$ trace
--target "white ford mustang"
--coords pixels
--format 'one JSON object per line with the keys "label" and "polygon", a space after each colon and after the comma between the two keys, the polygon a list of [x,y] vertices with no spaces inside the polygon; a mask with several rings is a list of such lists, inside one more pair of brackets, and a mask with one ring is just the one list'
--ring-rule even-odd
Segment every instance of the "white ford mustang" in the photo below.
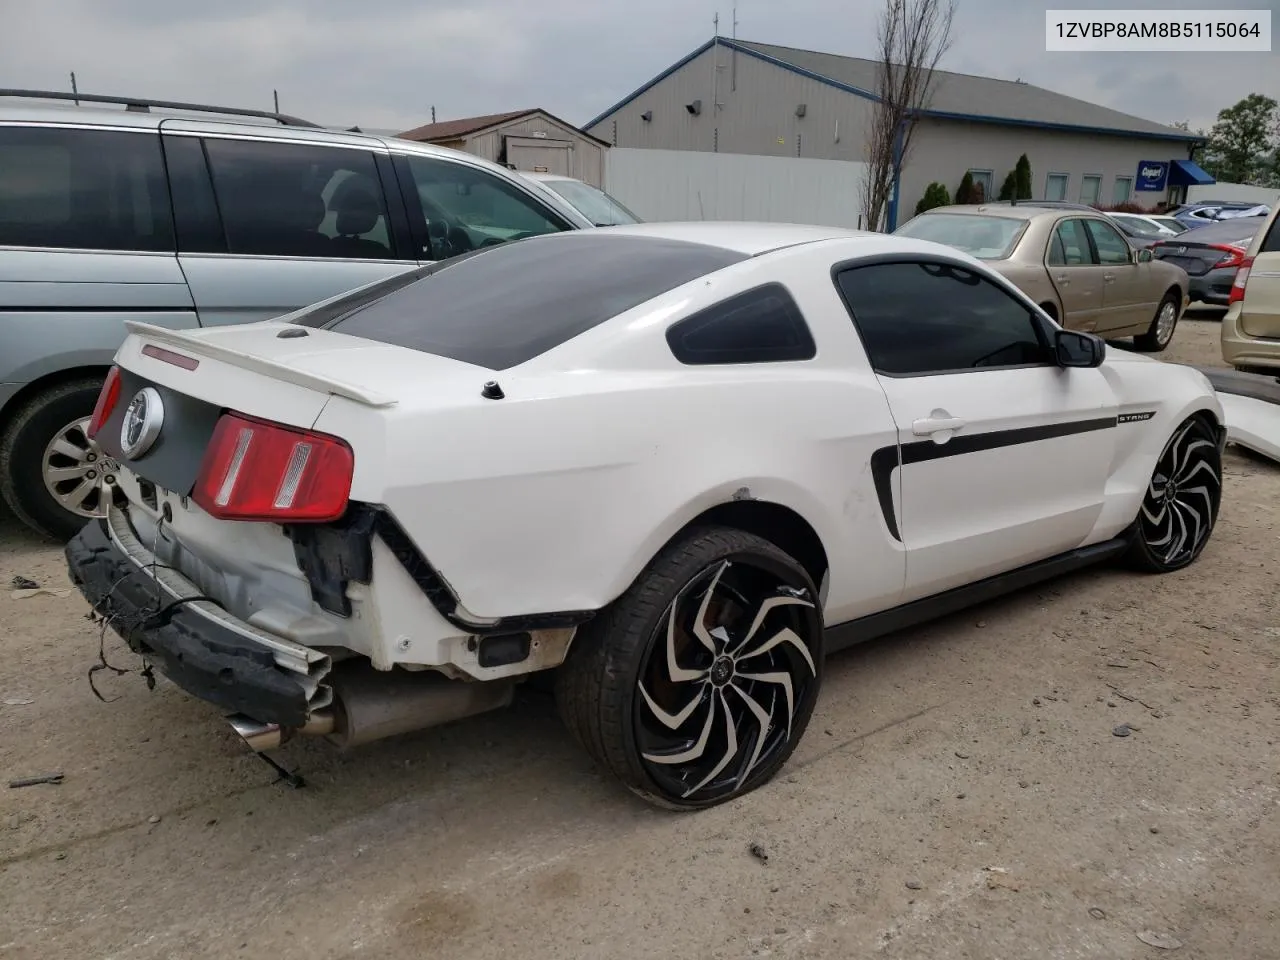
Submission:
{"label": "white ford mustang", "polygon": [[129,645],[185,690],[222,708],[257,750],[300,731],[352,745],[507,704],[518,679],[553,670],[564,720],[593,757],[637,793],[662,806],[706,807],[756,788],[778,771],[804,732],[819,692],[826,653],[1083,565],[1124,557],[1149,572],[1175,571],[1196,559],[1217,520],[1224,418],[1213,388],[1197,370],[1106,350],[1100,339],[1060,329],[1017,290],[976,260],[927,241],[814,227],[706,223],[632,226],[527,239],[383,281],[271,322],[179,333],[135,322],[104,388],[92,426],[100,446],[122,466],[119,493],[105,520],[90,523],[66,548],[73,580]]}

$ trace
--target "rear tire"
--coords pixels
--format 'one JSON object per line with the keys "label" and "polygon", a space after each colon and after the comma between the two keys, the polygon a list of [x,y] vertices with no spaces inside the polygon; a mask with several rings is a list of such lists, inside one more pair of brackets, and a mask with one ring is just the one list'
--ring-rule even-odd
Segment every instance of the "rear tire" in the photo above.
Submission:
{"label": "rear tire", "polygon": [[1203,417],[1195,416],[1183,422],[1168,440],[1156,464],[1133,529],[1133,538],[1126,558],[1131,566],[1146,572],[1167,573],[1184,568],[1196,560],[1206,545],[1216,523],[1221,497],[1221,456],[1213,430]]}
{"label": "rear tire", "polygon": [[1179,318],[1178,307],[1179,296],[1172,292],[1166,294],[1157,309],[1148,332],[1133,337],[1136,350],[1146,352],[1161,352],[1166,349],[1173,338]]}
{"label": "rear tire", "polygon": [[[78,379],[55,386],[28,399],[14,414],[0,440],[0,494],[19,520],[44,535],[65,543],[91,519],[104,513],[111,489],[103,480],[112,474],[112,462],[105,459],[84,432],[102,386],[102,380]],[[79,510],[68,509],[68,504],[78,504]]]}
{"label": "rear tire", "polygon": [[732,528],[699,528],[664,549],[617,601],[581,629],[557,678],[557,699],[564,722],[594,760],[649,803],[675,810],[705,808],[739,797],[769,781],[786,761],[807,727],[822,682],[822,621],[815,588],[803,566],[766,540]]}

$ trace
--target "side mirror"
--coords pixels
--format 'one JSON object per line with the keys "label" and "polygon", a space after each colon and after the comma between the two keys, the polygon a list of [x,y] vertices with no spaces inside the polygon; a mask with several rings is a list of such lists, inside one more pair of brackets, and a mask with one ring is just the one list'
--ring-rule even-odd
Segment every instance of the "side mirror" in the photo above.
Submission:
{"label": "side mirror", "polygon": [[1058,365],[1065,368],[1075,367],[1084,368],[1099,367],[1105,359],[1106,344],[1104,340],[1092,334],[1060,329],[1055,331],[1055,352]]}
{"label": "side mirror", "polygon": [[1153,257],[1152,253],[1149,247],[1145,247],[1137,250],[1137,263],[1144,263],[1152,261]]}

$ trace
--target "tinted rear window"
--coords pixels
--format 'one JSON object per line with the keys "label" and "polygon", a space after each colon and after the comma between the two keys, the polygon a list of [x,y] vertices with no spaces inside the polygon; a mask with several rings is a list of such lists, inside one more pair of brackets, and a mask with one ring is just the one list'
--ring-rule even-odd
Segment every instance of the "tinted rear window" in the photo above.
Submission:
{"label": "tinted rear window", "polygon": [[[718,247],[653,237],[601,236],[592,230],[530,239],[496,247],[454,261],[402,287],[388,291],[322,324],[344,334],[418,350],[499,371],[526,362],[619,314],[694,279],[747,259],[746,255]],[[305,314],[295,322],[309,323]]]}

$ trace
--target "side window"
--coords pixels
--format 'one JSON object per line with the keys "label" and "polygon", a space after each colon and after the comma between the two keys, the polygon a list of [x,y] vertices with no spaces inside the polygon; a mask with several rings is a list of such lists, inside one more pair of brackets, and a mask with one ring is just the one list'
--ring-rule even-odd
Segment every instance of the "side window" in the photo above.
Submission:
{"label": "side window", "polygon": [[165,135],[163,139],[165,160],[167,166],[174,211],[178,252],[183,253],[226,253],[227,246],[207,165],[202,141],[198,137]]}
{"label": "side window", "polygon": [[1259,250],[1260,253],[1280,253],[1280,214],[1269,225],[1268,231],[1261,244]]}
{"label": "side window", "polygon": [[736,295],[673,324],[666,332],[667,343],[678,361],[685,364],[694,365],[800,361],[812,359],[816,354],[816,345],[798,306],[784,286],[773,282]]}
{"label": "side window", "polygon": [[0,127],[0,245],[121,251],[173,251],[173,226],[158,134],[150,132],[99,131],[48,128]]}
{"label": "side window", "polygon": [[1091,219],[1084,221],[1096,247],[1099,263],[1106,265],[1120,265],[1132,262],[1131,248],[1123,236],[1111,225],[1100,220]]}
{"label": "side window", "polygon": [[373,154],[363,150],[303,144],[209,138],[204,142],[229,254],[350,259],[391,259],[395,256],[388,235],[386,203]]}
{"label": "side window", "polygon": [[1052,357],[1031,309],[985,278],[966,268],[939,262],[899,262],[855,267],[839,272],[836,281],[876,372],[904,376],[1053,363]]}
{"label": "side window", "polygon": [[408,156],[403,158],[421,208],[420,219],[413,226],[422,239],[424,259],[440,260],[504,242],[568,229],[570,225],[516,186],[471,165],[431,157]]}
{"label": "side window", "polygon": [[1066,266],[1091,265],[1095,263],[1084,222],[1076,217],[1062,221],[1056,227],[1050,253],[1054,256],[1054,248],[1060,246],[1061,261],[1050,261],[1051,265]]}

